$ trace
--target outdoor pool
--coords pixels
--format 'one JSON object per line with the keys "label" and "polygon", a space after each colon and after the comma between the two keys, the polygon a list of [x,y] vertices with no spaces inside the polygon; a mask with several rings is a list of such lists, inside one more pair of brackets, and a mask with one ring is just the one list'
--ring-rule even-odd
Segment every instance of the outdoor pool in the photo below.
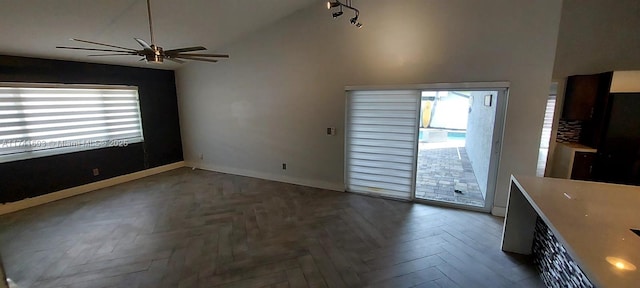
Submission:
{"label": "outdoor pool", "polygon": [[[446,131],[447,137],[447,141],[464,141],[466,136],[466,132],[464,131]],[[423,141],[426,140],[425,134],[427,134],[422,130],[424,129],[420,129],[419,134],[419,141]]]}

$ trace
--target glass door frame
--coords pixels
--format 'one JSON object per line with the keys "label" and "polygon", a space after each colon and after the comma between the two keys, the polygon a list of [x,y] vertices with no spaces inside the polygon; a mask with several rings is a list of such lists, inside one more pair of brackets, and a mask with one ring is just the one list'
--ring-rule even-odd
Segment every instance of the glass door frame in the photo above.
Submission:
{"label": "glass door frame", "polygon": [[[492,140],[491,156],[484,207],[479,207],[449,202],[416,198],[416,179],[418,171],[417,165],[419,140],[416,136],[415,143],[414,168],[413,174],[412,192],[409,201],[413,202],[460,209],[490,213],[493,207],[496,189],[498,172],[501,156],[504,131],[509,94],[510,82],[504,81],[498,81],[494,82],[471,82],[449,83],[441,83],[410,85],[365,86],[345,86],[346,98],[349,91],[358,90],[393,90],[446,91],[497,91],[498,95],[493,101],[496,105],[496,110]],[[420,112],[416,118],[416,135],[420,134],[419,131]],[[418,101],[417,109],[420,109],[421,92],[415,101]],[[345,160],[345,173],[346,175],[347,164]],[[346,154],[347,145],[345,145],[345,158]],[[347,108],[344,113],[348,113]],[[345,131],[347,129],[345,121]]]}
{"label": "glass door frame", "polygon": [[[414,202],[421,203],[425,203],[448,207],[465,209],[474,211],[491,212],[495,196],[496,184],[502,146],[506,112],[506,105],[508,101],[508,87],[502,87],[466,88],[454,87],[452,88],[424,89],[426,91],[461,91],[465,92],[470,91],[496,91],[498,95],[492,100],[496,106],[494,125],[492,133],[492,141],[490,159],[489,172],[487,182],[486,193],[483,207],[474,206],[451,202],[418,198],[415,197],[415,189],[414,192]],[[418,168],[415,169],[416,177],[419,172]],[[415,158],[418,158],[418,148]],[[420,145],[418,140],[415,145]]]}

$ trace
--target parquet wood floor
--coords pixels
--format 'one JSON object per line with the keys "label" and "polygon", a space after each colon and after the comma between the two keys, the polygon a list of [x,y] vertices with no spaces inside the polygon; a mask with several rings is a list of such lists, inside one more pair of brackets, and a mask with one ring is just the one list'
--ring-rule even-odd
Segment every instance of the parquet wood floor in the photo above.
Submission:
{"label": "parquet wood floor", "polygon": [[487,214],[393,201],[226,174],[184,168],[21,211],[0,217],[0,243],[7,273],[20,287],[355,287],[536,287],[543,286],[529,259],[506,254],[500,250],[502,219]]}

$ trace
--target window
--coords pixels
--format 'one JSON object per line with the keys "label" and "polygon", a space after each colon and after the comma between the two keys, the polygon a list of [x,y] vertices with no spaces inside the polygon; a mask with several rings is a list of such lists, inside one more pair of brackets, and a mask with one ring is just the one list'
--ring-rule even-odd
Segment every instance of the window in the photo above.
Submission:
{"label": "window", "polygon": [[545,114],[541,138],[540,148],[549,148],[553,122],[555,106],[556,104],[556,95],[550,95],[547,101],[545,110]]}
{"label": "window", "polygon": [[555,92],[557,86],[552,86],[552,91],[547,100],[543,125],[542,130],[536,173],[536,176],[543,177],[545,173],[545,170],[548,157],[549,147],[551,139],[551,135],[557,96],[556,96]]}
{"label": "window", "polygon": [[7,162],[17,160],[100,148],[126,146],[130,144],[143,141],[143,137],[137,87],[115,86],[54,85],[0,83],[0,162]]}

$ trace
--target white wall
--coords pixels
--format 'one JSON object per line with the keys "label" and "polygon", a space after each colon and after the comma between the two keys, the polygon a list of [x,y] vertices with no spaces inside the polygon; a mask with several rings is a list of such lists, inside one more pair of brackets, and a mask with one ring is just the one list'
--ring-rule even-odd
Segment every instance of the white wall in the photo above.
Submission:
{"label": "white wall", "polygon": [[613,1],[595,0],[564,0],[558,40],[557,53],[554,71],[554,78],[561,79],[571,75],[586,74],[591,74],[617,70],[640,70],[640,35],[638,31],[640,24],[640,0],[617,0]]}
{"label": "white wall", "polygon": [[[538,147],[546,97],[551,77],[560,14],[561,2],[556,0],[535,1],[525,0],[460,0],[446,1],[434,0],[392,1],[356,1],[365,27],[359,30],[348,24],[349,13],[337,20],[333,19],[322,1],[266,28],[222,50],[231,54],[231,59],[213,65],[206,63],[192,63],[177,71],[177,80],[185,160],[197,164],[201,152],[205,159],[198,165],[224,171],[326,187],[343,187],[344,134],[345,85],[378,85],[484,81],[510,81],[511,85],[495,206],[506,207],[510,174],[535,175]],[[338,126],[338,137],[325,136],[325,127]],[[288,162],[289,168],[285,173],[281,169],[281,162]]]}
{"label": "white wall", "polygon": [[554,79],[551,85],[549,94],[556,94],[556,104],[554,110],[554,114],[549,146],[547,152],[547,157],[545,167],[544,176],[548,177],[553,173],[552,165],[556,146],[557,133],[559,120],[562,112],[564,98],[565,80],[561,79]]}
{"label": "white wall", "polygon": [[[487,186],[491,156],[496,109],[496,102],[497,92],[493,91],[476,91],[471,93],[472,103],[468,119],[465,147],[480,189],[486,199]],[[484,106],[485,95],[492,95],[492,101],[491,106]]]}

